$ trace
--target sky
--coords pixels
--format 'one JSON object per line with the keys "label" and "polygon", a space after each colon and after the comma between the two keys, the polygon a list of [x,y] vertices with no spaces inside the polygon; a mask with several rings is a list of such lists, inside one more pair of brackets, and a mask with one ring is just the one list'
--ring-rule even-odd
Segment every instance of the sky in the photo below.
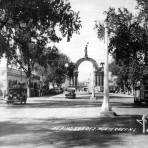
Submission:
{"label": "sky", "polygon": [[[105,20],[105,15],[102,13],[107,10],[108,10],[109,7],[113,7],[118,8],[124,7],[133,12],[135,8],[136,4],[136,0],[69,0],[74,11],[79,11],[81,20],[82,22],[82,27],[80,30],[80,34],[73,34],[73,37],[72,37],[70,42],[67,42],[66,39],[63,40],[57,45],[60,51],[64,53],[68,56],[69,56],[72,62],[75,62],[81,58],[83,58],[85,54],[84,51],[87,42],[89,42],[88,49],[88,57],[93,58],[99,64],[102,62],[104,62],[105,56],[104,46],[104,42],[99,40],[97,36],[96,30],[94,30],[95,22],[95,20],[103,22],[104,18]],[[89,62],[83,62],[79,67],[79,80],[84,81],[88,79],[92,72],[92,64]]]}

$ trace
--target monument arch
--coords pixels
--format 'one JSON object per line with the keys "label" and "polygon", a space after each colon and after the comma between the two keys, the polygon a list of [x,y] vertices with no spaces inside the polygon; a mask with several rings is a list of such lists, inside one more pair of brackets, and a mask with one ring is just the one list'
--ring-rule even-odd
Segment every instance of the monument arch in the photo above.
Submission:
{"label": "monument arch", "polygon": [[96,61],[92,58],[88,57],[87,50],[88,42],[85,48],[85,55],[84,57],[79,59],[75,64],[74,75],[74,84],[73,84],[77,90],[78,82],[78,72],[79,74],[78,70],[79,66],[82,62],[87,61],[91,62],[93,65],[93,69],[94,69],[93,73],[94,77],[94,85],[97,86],[102,86],[103,88],[103,82],[104,74],[103,67],[99,67]]}

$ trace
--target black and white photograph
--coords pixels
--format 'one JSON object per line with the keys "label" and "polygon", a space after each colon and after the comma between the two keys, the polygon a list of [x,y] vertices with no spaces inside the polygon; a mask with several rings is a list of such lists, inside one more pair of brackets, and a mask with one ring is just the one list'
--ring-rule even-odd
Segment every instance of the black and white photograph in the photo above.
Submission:
{"label": "black and white photograph", "polygon": [[148,0],[0,0],[0,148],[148,148]]}

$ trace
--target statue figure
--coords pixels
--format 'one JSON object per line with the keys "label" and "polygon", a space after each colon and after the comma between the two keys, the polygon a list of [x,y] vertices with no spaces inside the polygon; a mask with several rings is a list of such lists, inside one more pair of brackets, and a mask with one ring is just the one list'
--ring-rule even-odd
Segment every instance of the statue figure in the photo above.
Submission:
{"label": "statue figure", "polygon": [[87,48],[89,43],[88,41],[85,47],[85,57],[88,57],[87,50]]}

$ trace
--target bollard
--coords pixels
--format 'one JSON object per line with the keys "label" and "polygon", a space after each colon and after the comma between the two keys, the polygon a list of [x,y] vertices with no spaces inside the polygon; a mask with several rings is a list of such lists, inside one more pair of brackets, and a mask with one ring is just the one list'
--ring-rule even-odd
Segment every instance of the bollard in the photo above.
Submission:
{"label": "bollard", "polygon": [[142,131],[144,135],[147,131],[148,133],[148,128],[146,131],[146,123],[148,119],[148,115],[143,115],[141,120],[136,119],[136,121],[142,125],[143,128]]}
{"label": "bollard", "polygon": [[142,116],[143,126],[143,134],[145,134],[146,130],[145,124],[146,120],[146,115],[144,115]]}

